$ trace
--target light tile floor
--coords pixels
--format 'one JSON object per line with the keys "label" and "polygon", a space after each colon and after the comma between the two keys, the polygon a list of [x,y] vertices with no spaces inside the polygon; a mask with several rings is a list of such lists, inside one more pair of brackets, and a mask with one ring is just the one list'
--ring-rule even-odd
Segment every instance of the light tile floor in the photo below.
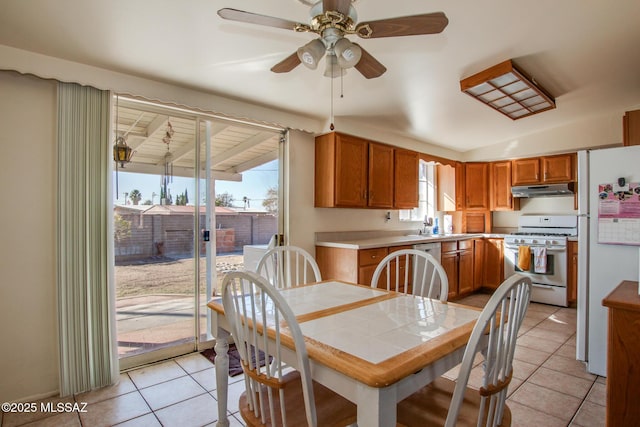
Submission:
{"label": "light tile floor", "polygon": [[[509,388],[508,404],[513,414],[513,427],[523,426],[605,426],[605,379],[588,373],[582,363],[575,360],[576,310],[532,303],[520,333],[514,364],[514,376]],[[86,413],[4,413],[0,415],[1,427],[16,426],[178,426],[182,427],[215,425],[218,416],[215,395],[215,372],[212,364],[200,354],[196,353],[123,373],[117,385],[63,399],[57,398],[47,399],[46,402],[87,402]],[[237,407],[238,398],[244,387],[241,376],[230,378],[228,409],[232,426],[243,426]],[[482,307],[488,299],[488,295],[478,294],[466,298],[459,302]],[[474,369],[470,380],[471,384],[479,384],[482,374],[479,364]],[[455,377],[457,369],[453,369],[446,376]]]}

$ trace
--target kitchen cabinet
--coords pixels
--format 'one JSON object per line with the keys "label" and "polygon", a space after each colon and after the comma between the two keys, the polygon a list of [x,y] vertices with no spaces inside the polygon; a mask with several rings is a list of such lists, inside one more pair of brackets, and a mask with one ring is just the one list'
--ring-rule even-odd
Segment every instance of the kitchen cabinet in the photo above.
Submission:
{"label": "kitchen cabinet", "polygon": [[510,161],[491,162],[490,189],[490,199],[491,211],[510,211],[519,209],[520,202],[520,198],[514,198],[511,193],[512,181],[512,162]]}
{"label": "kitchen cabinet", "polygon": [[534,158],[518,159],[512,161],[512,185],[531,185],[551,183],[569,182],[575,180],[575,153],[570,153],[561,155],[547,156]]}
{"label": "kitchen cabinet", "polygon": [[[392,208],[394,199],[394,151],[393,147],[370,142],[369,146],[368,175],[367,206],[375,208]],[[416,175],[417,173],[417,165],[416,167]]]}
{"label": "kitchen cabinet", "polygon": [[567,300],[569,304],[575,304],[577,301],[577,275],[578,253],[578,241],[568,241],[567,248]]}
{"label": "kitchen cabinet", "polygon": [[473,265],[473,290],[475,291],[479,290],[482,286],[484,279],[484,269],[485,247],[485,240],[482,238],[473,239],[474,250]]}
{"label": "kitchen cabinet", "polygon": [[640,297],[638,293],[638,281],[624,281],[603,300],[602,304],[609,309],[608,320],[607,365],[606,392],[606,425],[611,427],[624,426],[636,426],[640,417],[640,407],[637,403],[637,397],[640,393],[640,340]]}
{"label": "kitchen cabinet", "polygon": [[384,247],[385,248],[378,248],[362,250],[358,250],[358,278],[356,283],[364,285],[371,285],[371,280],[375,270],[380,261],[388,254],[388,248]]}
{"label": "kitchen cabinet", "polygon": [[[316,246],[316,254],[315,258],[319,268],[323,280],[341,280],[353,283],[359,283],[358,278],[360,271],[360,263],[358,249],[353,249],[334,247]],[[379,254],[383,256],[378,259],[378,263],[386,254]],[[366,275],[366,270],[362,272]],[[373,269],[372,271],[370,278],[373,274]],[[371,259],[371,263],[375,262]]]}
{"label": "kitchen cabinet", "polygon": [[[354,136],[334,132],[316,137],[315,144],[315,186],[314,191],[315,207],[370,208],[412,208],[418,205],[417,185],[418,161],[418,153],[400,149]],[[407,183],[412,173],[415,178],[414,183]],[[401,205],[393,205],[396,199]],[[396,150],[400,152],[396,161]],[[400,169],[396,172],[396,163]]]}
{"label": "kitchen cabinet", "polygon": [[456,163],[455,170],[455,201],[456,211],[460,211],[464,210],[466,197],[465,178],[466,169],[464,163]]}
{"label": "kitchen cabinet", "polygon": [[483,162],[481,163],[465,163],[465,176],[464,180],[465,184],[465,209],[470,210],[489,210],[489,163]]}
{"label": "kitchen cabinet", "polygon": [[395,148],[394,159],[394,199],[393,206],[396,208],[409,209],[418,206],[418,189],[419,153],[413,151]]}
{"label": "kitchen cabinet", "polygon": [[489,238],[485,240],[484,276],[483,287],[493,290],[497,289],[504,280],[504,254],[503,249],[504,239],[500,238]]}
{"label": "kitchen cabinet", "polygon": [[440,164],[436,165],[436,176],[438,196],[437,201],[437,210],[446,212],[461,211],[465,209],[464,185],[465,167],[464,163],[456,162],[455,166]]}
{"label": "kitchen cabinet", "polygon": [[[376,268],[382,259],[390,253],[403,249],[410,249],[413,245],[401,245],[397,246],[373,248],[367,249],[351,249],[335,247],[316,246],[316,261],[319,267],[323,280],[341,280],[353,283],[369,286]],[[404,260],[400,270],[409,269],[409,275],[411,275],[411,266],[410,261]],[[393,277],[391,286],[395,290],[395,277]],[[386,280],[384,284],[380,283],[380,286],[386,288]],[[386,277],[384,270],[381,277]],[[410,292],[411,288],[406,291]]]}
{"label": "kitchen cabinet", "polygon": [[474,256],[473,247],[473,239],[466,239],[457,241],[447,241],[441,243],[441,263],[447,275],[449,284],[448,301],[456,298],[473,292],[474,271],[473,260]]}
{"label": "kitchen cabinet", "polygon": [[318,136],[315,142],[315,207],[366,207],[367,203],[366,197],[368,170],[368,141],[347,135],[334,133]]}
{"label": "kitchen cabinet", "polygon": [[623,143],[625,146],[634,145],[640,145],[640,110],[636,110],[632,111],[627,111],[623,117]]}

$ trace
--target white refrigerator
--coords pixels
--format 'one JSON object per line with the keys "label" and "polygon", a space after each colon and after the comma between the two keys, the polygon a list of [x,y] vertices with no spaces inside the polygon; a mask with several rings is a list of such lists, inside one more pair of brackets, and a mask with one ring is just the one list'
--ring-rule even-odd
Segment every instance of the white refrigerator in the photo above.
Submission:
{"label": "white refrigerator", "polygon": [[588,371],[597,375],[606,376],[606,365],[608,310],[602,306],[602,300],[623,280],[637,281],[639,276],[639,247],[631,245],[605,244],[598,243],[598,184],[617,183],[619,178],[625,178],[626,182],[640,182],[640,145],[584,151],[578,152],[578,198],[579,202],[578,241],[578,279],[576,356],[578,360],[586,361]]}

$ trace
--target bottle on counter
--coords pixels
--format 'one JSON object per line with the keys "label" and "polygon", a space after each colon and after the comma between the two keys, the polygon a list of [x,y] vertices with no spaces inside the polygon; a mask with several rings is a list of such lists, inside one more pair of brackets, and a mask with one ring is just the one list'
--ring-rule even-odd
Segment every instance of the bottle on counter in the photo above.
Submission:
{"label": "bottle on counter", "polygon": [[432,229],[432,234],[436,235],[439,234],[439,222],[438,218],[435,218],[434,225]]}

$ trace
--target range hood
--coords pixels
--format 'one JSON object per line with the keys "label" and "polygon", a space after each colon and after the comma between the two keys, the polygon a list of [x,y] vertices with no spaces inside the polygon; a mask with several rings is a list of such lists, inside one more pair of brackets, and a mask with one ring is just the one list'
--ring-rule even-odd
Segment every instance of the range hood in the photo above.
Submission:
{"label": "range hood", "polygon": [[516,186],[512,187],[511,192],[514,197],[528,198],[541,197],[566,196],[570,196],[574,194],[574,182],[568,182],[570,183],[523,186]]}

